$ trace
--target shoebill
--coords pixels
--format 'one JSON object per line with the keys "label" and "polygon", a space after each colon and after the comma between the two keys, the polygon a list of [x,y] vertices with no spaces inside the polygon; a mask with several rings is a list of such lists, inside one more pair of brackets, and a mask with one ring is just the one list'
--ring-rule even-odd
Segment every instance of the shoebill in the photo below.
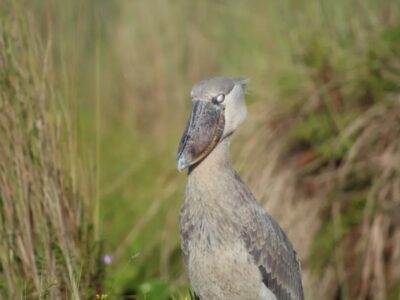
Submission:
{"label": "shoebill", "polygon": [[237,300],[304,300],[299,263],[292,245],[283,230],[256,200],[249,188],[232,168],[229,157],[229,149],[231,137],[240,124],[245,120],[247,112],[245,102],[246,81],[239,78],[216,77],[204,80],[194,85],[191,92],[192,111],[180,143],[177,155],[177,170],[189,169],[184,203],[180,215],[181,246],[187,273],[194,292],[202,300],[218,300],[222,299]]}

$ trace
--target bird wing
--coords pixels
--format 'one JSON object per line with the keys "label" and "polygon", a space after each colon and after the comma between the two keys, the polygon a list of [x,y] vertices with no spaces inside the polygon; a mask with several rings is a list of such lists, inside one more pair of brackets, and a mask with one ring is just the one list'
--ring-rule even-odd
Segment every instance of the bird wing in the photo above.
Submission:
{"label": "bird wing", "polygon": [[243,238],[247,249],[253,258],[259,269],[261,274],[263,283],[273,292],[278,300],[304,300],[300,269],[300,265],[295,252],[291,244],[286,235],[274,219],[260,206],[255,202],[250,210],[248,218],[249,222],[243,227],[242,238]]}

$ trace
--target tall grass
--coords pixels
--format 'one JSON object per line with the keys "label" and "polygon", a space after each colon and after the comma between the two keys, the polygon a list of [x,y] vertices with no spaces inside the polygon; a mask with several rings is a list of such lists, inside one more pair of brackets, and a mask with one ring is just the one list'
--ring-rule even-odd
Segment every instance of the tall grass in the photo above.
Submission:
{"label": "tall grass", "polygon": [[0,14],[0,152],[0,299],[84,299],[93,296],[101,283],[101,261],[99,261],[99,247],[94,240],[92,215],[93,203],[93,192],[87,163],[83,162],[77,148],[73,120],[64,95],[56,87],[53,63],[52,39],[45,40],[39,34],[38,24],[33,15],[25,11],[19,1],[2,4]]}
{"label": "tall grass", "polygon": [[101,283],[102,262],[98,261],[100,253],[94,235],[103,241],[102,254],[107,254],[111,261],[106,267],[105,292],[113,299],[124,293],[126,298],[167,299],[172,295],[186,296],[187,282],[180,257],[177,217],[182,201],[185,176],[177,174],[174,165],[176,146],[189,111],[188,95],[192,82],[214,75],[242,75],[250,78],[249,119],[236,135],[241,142],[234,142],[234,162],[261,200],[287,231],[301,257],[308,299],[398,299],[399,231],[396,224],[398,173],[397,159],[399,72],[399,7],[396,1],[250,1],[179,0],[175,1],[30,1],[2,2],[0,63],[1,81],[0,148],[1,243],[1,291],[5,297],[89,297]]}

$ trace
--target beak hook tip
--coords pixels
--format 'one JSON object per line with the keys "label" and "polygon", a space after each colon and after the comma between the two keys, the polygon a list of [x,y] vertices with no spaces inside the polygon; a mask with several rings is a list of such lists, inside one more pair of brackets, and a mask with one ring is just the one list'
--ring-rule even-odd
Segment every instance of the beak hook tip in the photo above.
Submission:
{"label": "beak hook tip", "polygon": [[179,159],[178,157],[177,164],[177,168],[179,172],[180,172],[189,166],[189,164],[184,157],[180,157]]}

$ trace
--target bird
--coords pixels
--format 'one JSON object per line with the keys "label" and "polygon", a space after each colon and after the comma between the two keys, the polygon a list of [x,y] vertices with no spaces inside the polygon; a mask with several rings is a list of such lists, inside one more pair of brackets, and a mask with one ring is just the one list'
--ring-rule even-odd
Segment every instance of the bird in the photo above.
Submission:
{"label": "bird", "polygon": [[285,232],[265,209],[257,201],[248,187],[233,168],[229,159],[231,137],[239,126],[246,118],[247,112],[245,97],[248,83],[246,79],[233,77],[214,77],[200,81],[193,86],[190,95],[192,107],[189,119],[179,144],[176,159],[177,169],[181,171],[187,169],[187,182],[184,202],[179,215],[181,246],[186,271],[193,291],[198,300],[304,300],[300,264],[295,251]]}

